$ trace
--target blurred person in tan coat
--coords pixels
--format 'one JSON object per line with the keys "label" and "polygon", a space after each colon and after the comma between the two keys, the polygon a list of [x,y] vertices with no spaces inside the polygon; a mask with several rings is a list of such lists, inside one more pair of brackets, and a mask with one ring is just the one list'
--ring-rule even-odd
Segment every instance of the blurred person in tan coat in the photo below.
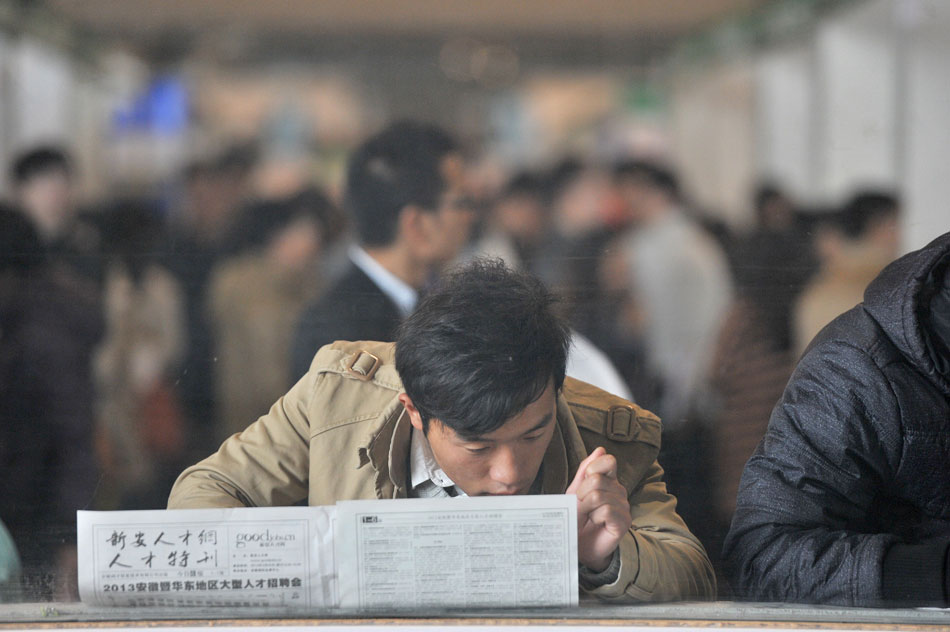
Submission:
{"label": "blurred person in tan coat", "polygon": [[249,238],[257,242],[247,253],[225,261],[213,272],[207,306],[215,343],[216,355],[215,389],[217,408],[216,440],[220,442],[230,435],[243,430],[251,419],[265,412],[293,381],[287,359],[290,355],[294,328],[305,306],[319,295],[323,283],[319,262],[324,245],[334,238],[339,225],[338,212],[325,195],[316,189],[306,189],[288,198],[259,204],[251,209],[245,230]]}
{"label": "blurred person in tan coat", "polygon": [[856,193],[838,215],[819,231],[816,248],[821,262],[819,272],[805,287],[794,308],[794,350],[800,355],[816,335],[830,322],[862,301],[866,287],[898,254],[899,243],[898,218],[900,206],[898,198],[890,192],[869,190]]}
{"label": "blurred person in tan coat", "polygon": [[102,219],[106,258],[103,291],[106,333],[94,359],[97,394],[97,451],[104,473],[99,492],[99,509],[137,509],[161,507],[161,498],[185,449],[184,420],[174,383],[186,346],[186,334],[183,292],[173,275],[159,263],[156,253],[161,224],[157,211],[145,200],[129,199],[115,202]]}
{"label": "blurred person in tan coat", "polygon": [[183,291],[188,342],[176,384],[185,416],[189,440],[187,448],[194,454],[206,452],[214,446],[216,407],[214,388],[216,366],[211,328],[206,309],[212,272],[223,260],[233,253],[232,236],[241,217],[256,158],[252,147],[237,153],[231,152],[189,163],[181,173],[179,197],[171,208],[166,240],[161,249],[164,264],[173,274]]}

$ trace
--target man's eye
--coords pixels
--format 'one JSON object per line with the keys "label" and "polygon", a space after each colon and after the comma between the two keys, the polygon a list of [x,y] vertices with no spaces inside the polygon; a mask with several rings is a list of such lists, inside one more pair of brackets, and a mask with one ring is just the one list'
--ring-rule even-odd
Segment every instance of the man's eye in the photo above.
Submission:
{"label": "man's eye", "polygon": [[488,447],[484,446],[480,447],[474,446],[469,446],[465,449],[473,454],[482,454],[488,452]]}
{"label": "man's eye", "polygon": [[530,442],[531,441],[535,441],[539,439],[543,436],[543,433],[537,433],[539,434],[523,437],[523,439]]}

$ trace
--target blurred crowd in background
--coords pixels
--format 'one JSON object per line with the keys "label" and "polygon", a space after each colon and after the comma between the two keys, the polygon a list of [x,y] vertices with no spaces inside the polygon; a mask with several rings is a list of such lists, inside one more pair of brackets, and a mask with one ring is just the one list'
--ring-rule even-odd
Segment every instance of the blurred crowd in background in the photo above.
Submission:
{"label": "blurred crowd in background", "polygon": [[[274,198],[255,189],[258,156],[253,145],[240,144],[188,165],[153,196],[129,196],[125,190],[91,207],[78,206],[73,184],[80,169],[67,147],[45,146],[25,149],[7,167],[11,195],[0,206],[0,334],[0,517],[15,543],[23,571],[22,599],[68,598],[73,593],[76,509],[162,509],[177,474],[261,415],[301,376],[301,318],[344,273],[358,235],[346,196],[310,185]],[[857,190],[837,208],[806,208],[775,183],[763,182],[749,194],[755,207],[755,223],[741,233],[706,215],[682,193],[675,166],[643,155],[604,163],[566,157],[547,169],[481,178],[473,160],[461,168],[460,220],[429,236],[434,254],[413,289],[423,293],[445,267],[474,256],[502,257],[511,267],[532,271],[559,293],[575,331],[609,358],[634,401],[660,415],[665,425],[661,461],[682,515],[715,560],[733,511],[740,472],[762,435],[798,356],[823,325],[862,300],[864,287],[899,251],[897,191]],[[466,156],[478,156],[479,147],[464,147]]]}

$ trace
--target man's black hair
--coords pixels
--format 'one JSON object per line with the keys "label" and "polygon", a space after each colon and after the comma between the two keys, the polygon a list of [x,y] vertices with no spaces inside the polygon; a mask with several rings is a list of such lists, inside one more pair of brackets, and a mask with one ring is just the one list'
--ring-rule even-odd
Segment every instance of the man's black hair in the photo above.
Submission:
{"label": "man's black hair", "polygon": [[147,197],[137,196],[115,198],[105,209],[98,219],[101,226],[102,250],[105,255],[124,265],[133,281],[137,284],[141,282],[148,267],[159,260],[159,244],[163,234],[164,226],[157,201]]}
{"label": "man's black hair", "polygon": [[60,171],[69,176],[72,172],[71,161],[66,151],[60,147],[52,146],[43,146],[30,149],[22,153],[13,161],[10,172],[10,180],[16,187],[21,185],[38,175],[53,171]]}
{"label": "man's black hair", "polygon": [[181,172],[181,179],[185,184],[190,184],[204,178],[209,178],[216,174],[217,167],[211,160],[205,159],[197,159],[189,162],[184,166]]}
{"label": "man's black hair", "polygon": [[493,431],[538,399],[550,382],[557,390],[563,385],[570,335],[568,327],[555,310],[557,299],[536,277],[509,269],[501,260],[477,259],[447,274],[440,284],[426,296],[399,329],[396,345],[396,366],[406,392],[419,412],[426,430],[430,420],[436,419],[463,437],[474,438]]}
{"label": "man's black hair", "polygon": [[874,222],[882,218],[898,215],[900,204],[898,196],[891,191],[881,190],[864,190],[855,194],[844,206],[838,216],[838,223],[844,235],[851,239],[859,239],[863,237]]}
{"label": "man's black hair", "polygon": [[543,199],[546,206],[551,207],[564,192],[584,171],[584,165],[581,160],[574,157],[566,157],[556,164],[542,176]]}
{"label": "man's black hair", "polygon": [[389,246],[396,240],[400,212],[408,205],[414,205],[424,210],[438,210],[445,184],[441,169],[443,157],[458,150],[457,144],[445,131],[433,125],[405,121],[393,124],[369,139],[355,151],[349,162],[346,180],[345,209],[352,216],[360,243],[365,246]]}
{"label": "man's black hair", "polygon": [[653,187],[663,191],[673,200],[678,200],[680,196],[680,190],[677,178],[673,170],[657,162],[638,159],[632,159],[623,161],[615,165],[613,172],[615,180],[621,181],[627,179],[631,179],[644,182]]}
{"label": "man's black hair", "polygon": [[545,189],[545,184],[543,180],[540,176],[528,171],[520,171],[510,178],[500,192],[499,197],[502,199],[519,196],[536,196],[538,199],[542,199]]}
{"label": "man's black hair", "polygon": [[233,248],[237,251],[244,251],[264,246],[281,231],[299,219],[310,219],[321,229],[321,240],[328,242],[335,238],[342,230],[340,215],[335,206],[323,192],[315,187],[307,187],[288,197],[255,201],[243,209],[242,216],[232,230],[231,240]]}
{"label": "man's black hair", "polygon": [[255,141],[235,143],[226,148],[212,160],[213,167],[221,173],[232,173],[243,176],[250,173],[258,162],[260,155],[260,148]]}
{"label": "man's black hair", "polygon": [[321,228],[323,242],[330,243],[342,234],[346,227],[346,219],[339,208],[327,195],[323,190],[312,185],[304,188],[288,198],[287,202],[295,217],[311,217]]}
{"label": "man's black hair", "polygon": [[786,198],[784,191],[776,183],[769,181],[764,181],[757,186],[753,194],[753,202],[756,213],[761,217],[765,207],[770,203],[776,200],[781,200]]}

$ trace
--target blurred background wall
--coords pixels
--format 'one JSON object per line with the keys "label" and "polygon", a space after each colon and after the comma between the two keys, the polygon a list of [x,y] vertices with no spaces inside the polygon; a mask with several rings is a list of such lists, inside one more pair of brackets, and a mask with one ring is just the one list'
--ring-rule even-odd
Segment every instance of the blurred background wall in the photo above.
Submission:
{"label": "blurred background wall", "polygon": [[699,207],[739,228],[750,220],[750,192],[757,178],[772,177],[802,201],[833,204],[858,184],[896,185],[905,194],[904,244],[909,250],[944,230],[950,180],[942,172],[950,151],[950,78],[944,64],[950,57],[950,4],[941,0],[782,0],[527,2],[342,1],[208,2],[116,0],[0,1],[0,161],[37,141],[62,140],[76,151],[84,193],[91,198],[118,187],[157,186],[190,158],[240,140],[258,142],[267,167],[260,175],[262,187],[282,187],[285,179],[317,173],[334,190],[347,149],[388,120],[406,115],[439,121],[485,150],[486,173],[519,166],[542,166],[567,154],[606,160],[633,152],[663,155],[679,166],[687,189]]}

